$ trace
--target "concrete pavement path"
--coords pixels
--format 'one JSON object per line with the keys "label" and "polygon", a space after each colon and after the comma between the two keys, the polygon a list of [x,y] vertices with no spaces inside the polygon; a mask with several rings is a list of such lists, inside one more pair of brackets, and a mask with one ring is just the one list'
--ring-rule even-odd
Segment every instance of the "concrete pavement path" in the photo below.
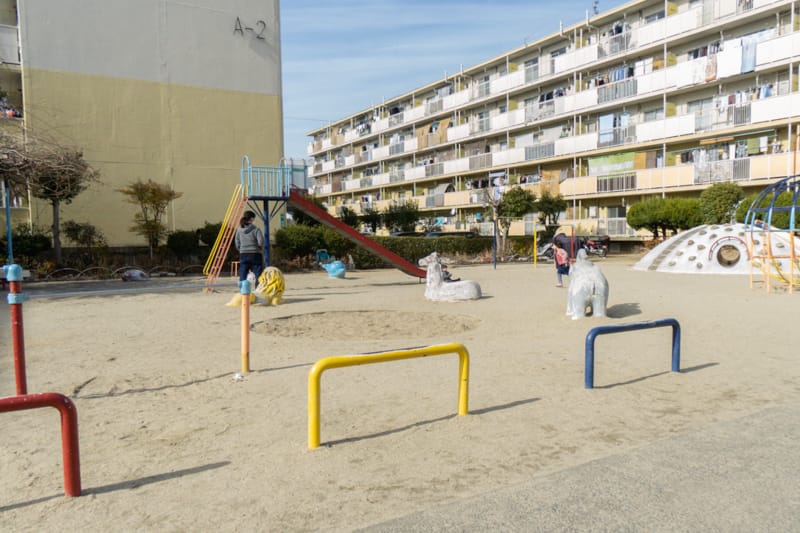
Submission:
{"label": "concrete pavement path", "polygon": [[800,404],[786,404],[737,419],[714,423],[690,433],[670,438],[552,474],[541,476],[523,484],[433,508],[363,529],[368,532],[541,531],[646,531],[783,532],[800,531]]}

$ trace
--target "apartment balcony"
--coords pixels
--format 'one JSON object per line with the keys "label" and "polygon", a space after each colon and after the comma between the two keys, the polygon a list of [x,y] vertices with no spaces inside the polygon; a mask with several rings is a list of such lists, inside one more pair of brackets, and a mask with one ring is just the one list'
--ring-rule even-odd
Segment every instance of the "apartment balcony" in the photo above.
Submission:
{"label": "apartment balcony", "polygon": [[21,65],[20,54],[20,48],[19,44],[17,26],[4,25],[0,25],[0,63],[12,65]]}
{"label": "apartment balcony", "polygon": [[472,135],[489,132],[491,130],[491,126],[490,117],[476,119],[470,121],[470,134]]}
{"label": "apartment balcony", "polygon": [[635,127],[631,126],[624,127],[618,127],[598,132],[598,148],[604,148],[634,143],[636,141],[635,132]]}
{"label": "apartment balcony", "polygon": [[794,162],[798,155],[793,152],[785,152],[774,154],[766,154],[728,160],[685,164],[655,168],[642,169],[608,175],[582,176],[566,180],[561,183],[559,192],[566,197],[588,197],[603,194],[625,193],[650,194],[676,188],[686,188],[722,182],[736,182],[746,186],[749,181],[762,185],[765,180],[791,175]]}
{"label": "apartment balcony", "polygon": [[437,99],[432,101],[424,103],[424,112],[425,116],[432,115],[441,112],[444,108],[444,99]]}
{"label": "apartment balcony", "polygon": [[332,186],[329,182],[328,184],[316,184],[312,190],[312,194],[316,196],[324,196],[332,194]]}
{"label": "apartment balcony", "polygon": [[[534,145],[474,156],[447,161],[430,168],[420,166],[408,170],[404,180],[409,180],[446,174],[456,174],[493,166],[512,164],[593,151],[598,149],[657,141],[748,124],[764,123],[786,118],[786,109],[800,110],[800,92],[765,98],[719,109],[709,109],[613,129],[543,141]],[[312,176],[326,172],[335,162],[315,163]],[[351,157],[359,157],[364,161],[370,161],[372,153],[368,151]],[[492,163],[485,167],[483,162],[490,158]],[[406,149],[404,153],[410,153],[414,149]],[[417,142],[416,138],[405,143]],[[388,156],[390,145],[385,148]]]}
{"label": "apartment balcony", "polygon": [[447,141],[452,142],[467,138],[471,135],[471,125],[468,123],[448,128],[447,133]]}
{"label": "apartment balcony", "polygon": [[518,70],[502,76],[501,76],[490,82],[490,94],[500,94],[524,85],[526,76],[524,70]]}
{"label": "apartment balcony", "polygon": [[664,119],[640,123],[635,126],[635,142],[639,143],[692,134],[698,131],[696,127],[696,119],[694,114],[685,114]]}
{"label": "apartment balcony", "polygon": [[637,95],[637,78],[629,78],[601,86],[597,88],[597,103],[602,104],[617,100],[631,97]]}
{"label": "apartment balcony", "polygon": [[599,44],[592,44],[579,48],[575,49],[567,53],[554,58],[554,72],[558,73],[582,67],[598,60],[599,56]]}
{"label": "apartment balcony", "polygon": [[432,163],[424,166],[425,172],[425,177],[431,177],[443,175],[445,173],[444,168],[444,162],[437,163]]}
{"label": "apartment balcony", "polygon": [[644,25],[640,26],[634,30],[635,36],[635,41],[640,46],[646,46],[664,39],[693,31],[701,27],[703,23],[703,6],[700,5],[685,12],[672,15]]}
{"label": "apartment balcony", "polygon": [[638,36],[631,31],[627,30],[615,35],[610,36],[599,43],[598,48],[598,59],[605,58],[623,53],[638,47],[637,40]]}
{"label": "apartment balcony", "polygon": [[473,171],[491,167],[493,166],[492,159],[492,153],[489,152],[469,157],[469,170]]}

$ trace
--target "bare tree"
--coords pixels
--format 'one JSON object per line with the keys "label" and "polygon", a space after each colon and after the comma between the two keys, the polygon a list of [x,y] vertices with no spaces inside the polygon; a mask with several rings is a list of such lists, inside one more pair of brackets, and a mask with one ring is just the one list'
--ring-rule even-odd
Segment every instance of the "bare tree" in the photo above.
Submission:
{"label": "bare tree", "polygon": [[84,159],[81,151],[41,139],[28,133],[28,141],[24,143],[22,135],[15,135],[0,131],[0,170],[6,187],[15,194],[21,194],[29,189],[34,197],[50,202],[53,210],[53,223],[52,228],[55,259],[58,264],[62,259],[59,222],[61,205],[71,203],[74,198],[98,179],[98,172],[92,169]]}
{"label": "bare tree", "polygon": [[11,190],[18,193],[25,191],[28,177],[33,167],[33,162],[27,153],[23,145],[20,137],[12,135],[7,132],[0,130],[0,172],[5,184]]}
{"label": "bare tree", "polygon": [[60,233],[60,209],[62,205],[71,203],[75,197],[88,188],[91,184],[99,181],[99,172],[93,169],[83,157],[83,151],[51,143],[46,143],[40,140],[33,143],[29,153],[33,159],[33,168],[29,175],[28,184],[33,196],[42,200],[49,202],[52,208],[52,229],[55,260],[58,265],[62,262],[62,251]]}

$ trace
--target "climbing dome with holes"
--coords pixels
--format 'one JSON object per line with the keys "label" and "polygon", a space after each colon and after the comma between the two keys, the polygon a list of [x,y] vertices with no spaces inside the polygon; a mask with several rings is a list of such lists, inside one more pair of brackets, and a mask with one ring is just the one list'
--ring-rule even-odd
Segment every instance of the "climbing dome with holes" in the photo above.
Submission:
{"label": "climbing dome with holes", "polygon": [[745,275],[750,272],[750,255],[747,243],[747,227],[743,224],[721,224],[717,225],[702,225],[675,235],[659,244],[634,265],[634,270],[652,271],[670,273],[697,274],[738,274]]}
{"label": "climbing dome with holes", "polygon": [[775,289],[787,289],[791,292],[800,285],[800,265],[798,261],[798,249],[800,245],[797,238],[797,229],[800,188],[800,176],[794,175],[781,180],[767,187],[757,195],[746,215],[745,224],[748,229],[748,242],[751,253],[751,288],[759,283],[768,291]]}

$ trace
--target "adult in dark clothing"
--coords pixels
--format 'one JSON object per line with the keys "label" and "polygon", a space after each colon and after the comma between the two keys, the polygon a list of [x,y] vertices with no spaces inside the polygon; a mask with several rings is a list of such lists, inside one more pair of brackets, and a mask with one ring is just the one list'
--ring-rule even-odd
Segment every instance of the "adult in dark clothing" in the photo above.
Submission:
{"label": "adult in dark clothing", "polygon": [[239,282],[246,280],[249,272],[253,272],[257,281],[263,270],[264,266],[263,250],[264,248],[264,237],[262,231],[253,223],[256,217],[255,213],[249,210],[245,212],[240,220],[240,226],[237,230],[235,236],[235,246],[239,253]]}
{"label": "adult in dark clothing", "polygon": [[565,250],[569,260],[577,253],[578,243],[564,233],[559,233],[553,237],[553,243],[558,245],[561,248]]}

